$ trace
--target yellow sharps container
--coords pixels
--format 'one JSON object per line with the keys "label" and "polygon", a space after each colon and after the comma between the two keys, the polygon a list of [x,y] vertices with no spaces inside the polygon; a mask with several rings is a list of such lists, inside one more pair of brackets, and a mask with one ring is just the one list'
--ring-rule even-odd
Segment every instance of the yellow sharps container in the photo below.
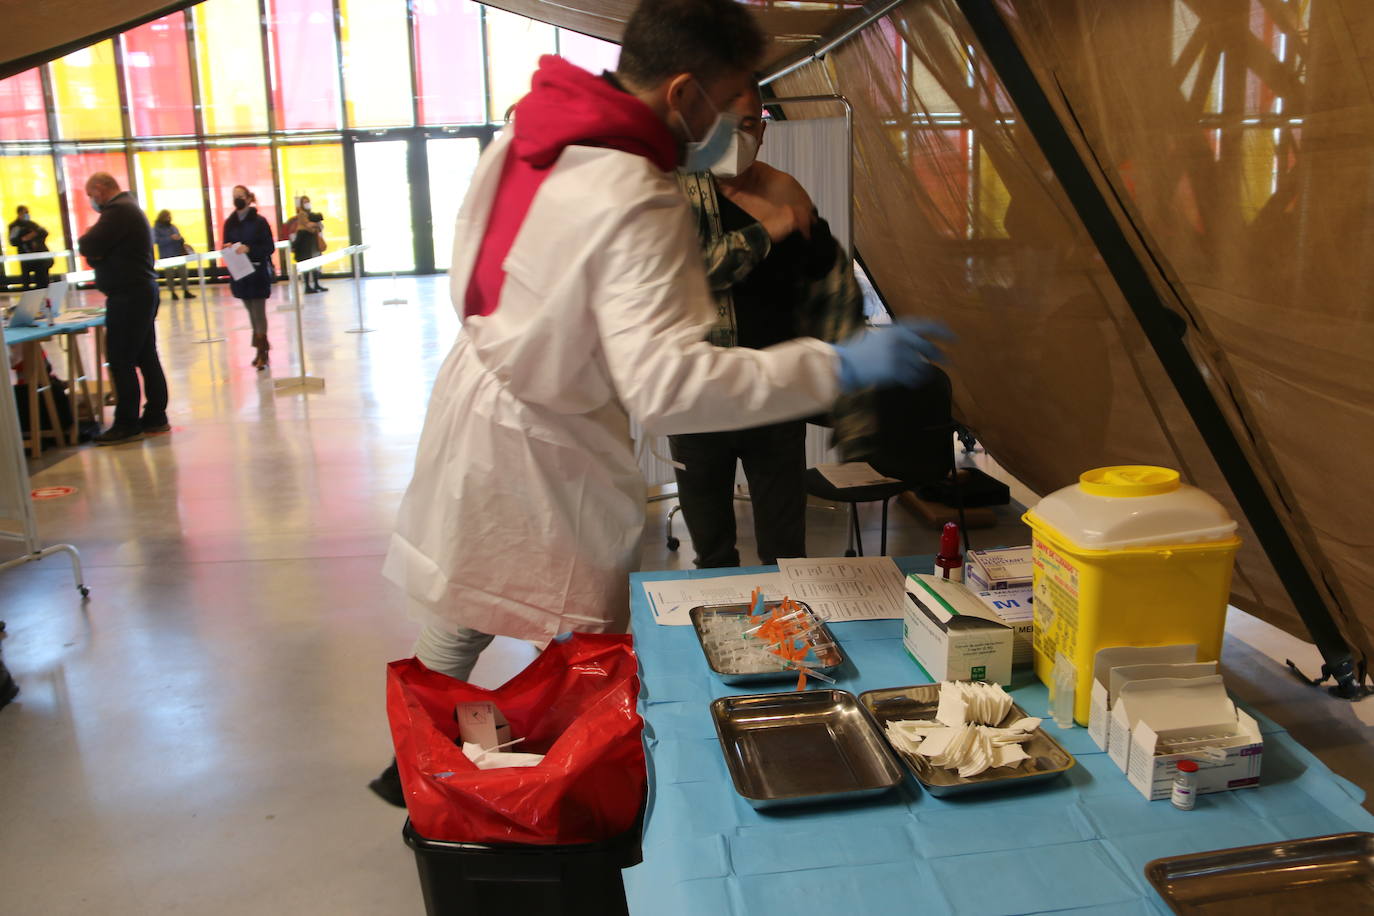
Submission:
{"label": "yellow sharps container", "polygon": [[1237,526],[1220,503],[1200,489],[1181,483],[1178,471],[1153,466],[1116,466],[1083,472],[1078,483],[1048,495],[1023,517],[1033,532],[1034,644],[1036,673],[1053,688],[1056,657],[1062,654],[1076,669],[1074,717],[1082,725],[1088,721],[1095,654],[1099,649],[1122,646],[1141,647],[1197,643],[1199,661],[1219,660],[1235,554],[1241,542],[1235,534]]}

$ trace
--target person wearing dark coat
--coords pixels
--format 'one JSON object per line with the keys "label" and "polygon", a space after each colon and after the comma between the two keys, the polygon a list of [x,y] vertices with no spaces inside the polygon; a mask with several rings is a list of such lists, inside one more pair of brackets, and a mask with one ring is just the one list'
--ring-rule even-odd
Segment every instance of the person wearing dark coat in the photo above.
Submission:
{"label": "person wearing dark coat", "polygon": [[[87,181],[85,190],[92,207],[100,213],[99,219],[78,241],[78,249],[92,267],[96,286],[106,297],[106,359],[117,397],[112,426],[94,438],[97,445],[113,445],[140,440],[147,434],[169,432],[167,383],[157,351],[155,324],[160,295],[154,268],[152,230],[140,205],[108,173],[98,172]],[[146,400],[140,417],[140,374]]]}
{"label": "person wearing dark coat", "polygon": [[[49,231],[31,219],[27,206],[21,205],[17,209],[17,218],[7,226],[9,242],[21,255],[49,251],[46,242]],[[51,258],[21,261],[22,289],[43,288],[49,286],[49,272],[54,263]]]}
{"label": "person wearing dark coat", "polygon": [[231,280],[231,293],[242,301],[249,314],[256,354],[252,365],[261,371],[268,367],[270,345],[267,335],[266,300],[270,297],[273,278],[272,258],[275,252],[275,238],[271,227],[252,205],[257,198],[246,186],[239,185],[233,188],[234,211],[226,220],[222,232],[223,248],[235,247],[238,252],[247,256],[254,265],[253,272],[236,280]]}

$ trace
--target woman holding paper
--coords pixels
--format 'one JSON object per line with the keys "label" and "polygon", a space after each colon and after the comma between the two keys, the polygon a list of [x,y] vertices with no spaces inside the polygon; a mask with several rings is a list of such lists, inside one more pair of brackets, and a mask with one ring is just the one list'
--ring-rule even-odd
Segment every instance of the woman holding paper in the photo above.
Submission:
{"label": "woman holding paper", "polygon": [[252,342],[256,352],[252,365],[259,370],[267,369],[270,346],[267,336],[266,301],[270,294],[273,277],[271,260],[275,250],[275,239],[271,227],[252,205],[257,198],[246,186],[239,185],[233,188],[234,210],[225,221],[222,234],[223,248],[247,257],[252,264],[252,271],[236,278],[231,277],[231,293],[242,300],[249,314],[253,337]]}

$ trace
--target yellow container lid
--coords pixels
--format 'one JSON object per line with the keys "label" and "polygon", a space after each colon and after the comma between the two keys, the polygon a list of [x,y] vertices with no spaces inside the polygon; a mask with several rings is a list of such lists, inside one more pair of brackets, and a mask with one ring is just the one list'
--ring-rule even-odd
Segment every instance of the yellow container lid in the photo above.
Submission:
{"label": "yellow container lid", "polygon": [[1177,490],[1182,486],[1180,472],[1168,468],[1144,465],[1123,465],[1092,469],[1081,474],[1079,480],[1082,490],[1094,495],[1115,498],[1134,498],[1167,494]]}
{"label": "yellow container lid", "polygon": [[1075,549],[1097,551],[1222,542],[1234,539],[1237,526],[1220,502],[1201,490],[1183,483],[1177,470],[1153,466],[1129,465],[1093,469],[1080,475],[1079,482],[1051,493],[1025,514],[1025,520],[1034,528],[1054,532]]}

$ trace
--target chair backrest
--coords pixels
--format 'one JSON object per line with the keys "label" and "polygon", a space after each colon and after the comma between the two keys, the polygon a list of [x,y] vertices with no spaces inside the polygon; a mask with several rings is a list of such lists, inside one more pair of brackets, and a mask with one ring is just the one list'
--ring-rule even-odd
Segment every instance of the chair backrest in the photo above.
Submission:
{"label": "chair backrest", "polygon": [[894,388],[877,392],[878,431],[875,453],[868,461],[878,472],[916,486],[946,479],[954,464],[953,438],[955,425],[952,413],[952,387],[948,376],[937,368],[934,375],[925,385],[916,389]]}

